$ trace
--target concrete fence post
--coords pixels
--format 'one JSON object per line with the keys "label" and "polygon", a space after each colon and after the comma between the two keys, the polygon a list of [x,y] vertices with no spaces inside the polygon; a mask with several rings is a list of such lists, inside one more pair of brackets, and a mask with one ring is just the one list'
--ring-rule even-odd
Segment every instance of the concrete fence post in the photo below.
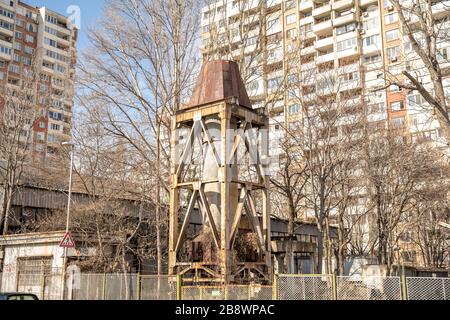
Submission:
{"label": "concrete fence post", "polygon": [[141,300],[141,276],[139,272],[137,275],[137,300]]}
{"label": "concrete fence post", "polygon": [[182,277],[181,275],[177,275],[176,278],[176,299],[178,300],[182,300]]}
{"label": "concrete fence post", "polygon": [[278,286],[279,284],[279,276],[278,274],[274,274],[272,289],[272,299],[275,300],[279,300]]}
{"label": "concrete fence post", "polygon": [[403,273],[401,278],[402,300],[408,300],[407,282],[407,279],[405,274]]}
{"label": "concrete fence post", "polygon": [[337,276],[334,272],[332,275],[332,292],[333,300],[338,300],[338,296],[337,283]]}
{"label": "concrete fence post", "polygon": [[106,300],[106,273],[103,273],[102,282],[102,300]]}
{"label": "concrete fence post", "polygon": [[45,285],[46,281],[45,277],[46,277],[44,273],[43,272],[41,279],[41,300],[45,300]]}

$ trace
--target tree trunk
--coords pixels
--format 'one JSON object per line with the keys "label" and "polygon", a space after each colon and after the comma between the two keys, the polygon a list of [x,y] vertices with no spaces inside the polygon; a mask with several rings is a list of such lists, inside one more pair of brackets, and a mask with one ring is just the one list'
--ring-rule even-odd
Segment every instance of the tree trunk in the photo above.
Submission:
{"label": "tree trunk", "polygon": [[317,239],[317,262],[315,268],[315,274],[322,274],[323,253],[323,233],[321,228],[320,227]]}

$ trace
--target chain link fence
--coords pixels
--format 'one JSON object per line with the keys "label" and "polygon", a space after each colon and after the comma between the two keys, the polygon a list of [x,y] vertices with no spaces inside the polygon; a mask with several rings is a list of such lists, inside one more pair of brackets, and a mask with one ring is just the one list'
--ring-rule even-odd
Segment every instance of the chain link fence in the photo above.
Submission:
{"label": "chain link fence", "polygon": [[68,274],[63,277],[60,273],[45,275],[37,275],[10,273],[0,273],[0,292],[16,292],[33,293],[43,300],[57,300],[61,299],[70,300],[174,300],[178,299],[187,300],[338,300],[450,300],[450,278],[413,278],[391,277],[338,277],[331,275],[276,275],[273,286],[249,285],[209,286],[183,286],[180,280],[175,277],[165,276],[142,276],[138,274]]}
{"label": "chain link fence", "polygon": [[279,300],[333,300],[333,281],[332,276],[327,275],[315,276],[280,275],[278,278],[277,289],[277,296]]}
{"label": "chain link fence", "polygon": [[450,278],[427,278],[406,278],[406,288],[408,300],[450,300]]}
{"label": "chain link fence", "polygon": [[402,292],[401,277],[381,277],[371,276],[369,277],[336,277],[337,291],[337,299],[340,300],[402,300]]}

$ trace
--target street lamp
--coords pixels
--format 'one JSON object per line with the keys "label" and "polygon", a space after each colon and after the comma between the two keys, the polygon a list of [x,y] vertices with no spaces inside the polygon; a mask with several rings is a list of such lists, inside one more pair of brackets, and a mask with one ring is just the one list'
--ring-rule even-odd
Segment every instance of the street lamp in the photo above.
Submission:
{"label": "street lamp", "polygon": [[[64,147],[70,147],[70,166],[68,196],[67,204],[66,223],[66,235],[69,231],[70,215],[70,210],[72,191],[73,166],[74,162],[74,150],[73,152],[74,144],[71,142],[63,142],[60,144]],[[67,260],[67,249],[65,246],[64,250],[63,261],[62,284],[64,284],[64,280],[66,268]],[[62,285],[61,296],[63,300],[64,298],[64,289]]]}

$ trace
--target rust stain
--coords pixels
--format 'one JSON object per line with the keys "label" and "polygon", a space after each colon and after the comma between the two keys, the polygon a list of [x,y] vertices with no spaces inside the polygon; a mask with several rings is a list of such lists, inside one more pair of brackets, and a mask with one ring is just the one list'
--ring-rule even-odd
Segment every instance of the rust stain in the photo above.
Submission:
{"label": "rust stain", "polygon": [[224,100],[231,97],[237,98],[240,106],[252,108],[251,103],[240,73],[238,64],[234,61],[218,60],[216,61],[210,61],[203,64],[200,74],[195,87],[188,107],[202,105],[217,101]]}

